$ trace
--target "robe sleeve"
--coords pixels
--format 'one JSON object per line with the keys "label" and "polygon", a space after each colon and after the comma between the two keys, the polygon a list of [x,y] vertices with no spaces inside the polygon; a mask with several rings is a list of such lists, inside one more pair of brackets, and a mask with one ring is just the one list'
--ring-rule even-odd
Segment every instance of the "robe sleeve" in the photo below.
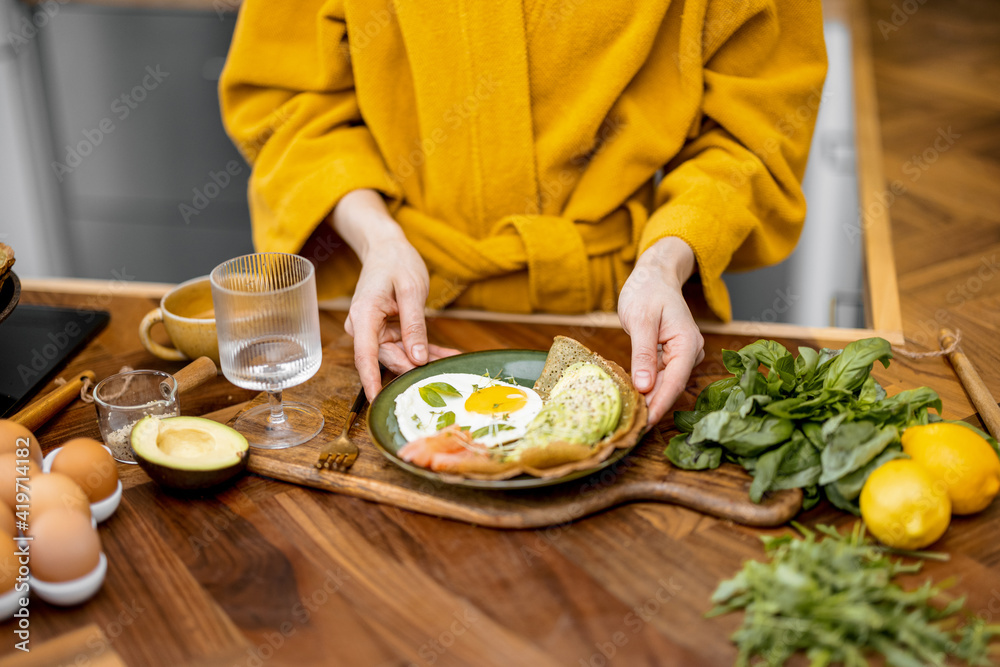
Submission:
{"label": "robe sleeve", "polygon": [[713,2],[708,5],[702,37],[704,87],[701,124],[679,154],[666,168],[656,193],[656,205],[640,237],[639,253],[666,235],[680,237],[693,248],[706,303],[723,320],[731,319],[731,305],[721,274],[725,269],[750,269],[779,262],[792,252],[802,228],[806,208],[801,185],[827,67],[820,2],[816,0],[758,0],[745,3]]}
{"label": "robe sleeve", "polygon": [[233,40],[219,86],[222,117],[227,132],[253,169],[248,187],[255,248],[264,251],[296,252],[346,193],[359,188],[374,188],[389,197],[397,197],[397,185],[390,176],[373,137],[365,125],[356,99],[342,0],[301,0],[295,3],[245,0],[241,7]]}

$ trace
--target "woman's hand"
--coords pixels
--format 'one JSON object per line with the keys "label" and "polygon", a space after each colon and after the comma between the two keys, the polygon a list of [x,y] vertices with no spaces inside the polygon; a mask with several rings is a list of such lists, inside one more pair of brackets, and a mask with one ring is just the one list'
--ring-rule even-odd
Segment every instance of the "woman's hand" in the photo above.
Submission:
{"label": "woman's hand", "polygon": [[425,264],[386,209],[380,195],[370,190],[358,190],[346,195],[334,210],[332,221],[334,228],[354,250],[362,261],[362,269],[352,300],[345,326],[347,333],[355,338],[355,363],[368,399],[373,400],[381,388],[381,378],[378,366],[379,361],[396,373],[401,373],[434,359],[455,354],[459,351],[428,344],[424,310],[428,292],[429,278]]}
{"label": "woman's hand", "polygon": [[650,425],[658,423],[683,391],[692,370],[704,357],[704,341],[681,292],[681,287],[693,272],[695,264],[693,251],[682,239],[667,236],[654,244],[641,255],[619,295],[618,313],[623,327],[632,339],[632,380],[637,389],[646,395]]}

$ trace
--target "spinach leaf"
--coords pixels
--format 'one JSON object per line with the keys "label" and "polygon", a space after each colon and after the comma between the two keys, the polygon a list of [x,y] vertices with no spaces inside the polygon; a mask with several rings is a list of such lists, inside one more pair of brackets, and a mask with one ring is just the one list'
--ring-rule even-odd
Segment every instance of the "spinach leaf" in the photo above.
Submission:
{"label": "spinach leaf", "polygon": [[724,365],[729,372],[734,374],[738,380],[744,371],[744,364],[742,355],[739,352],[731,350],[722,350],[722,360]]}
{"label": "spinach leaf", "polygon": [[712,383],[699,394],[693,411],[675,412],[675,425],[686,437],[671,441],[666,454],[673,462],[699,466],[723,460],[736,462],[754,476],[750,496],[757,501],[768,491],[803,487],[809,507],[825,495],[847,511],[858,511],[855,501],[868,474],[886,461],[899,456],[899,433],[909,425],[940,421],[941,401],[936,392],[926,387],[902,391],[890,397],[870,372],[877,361],[888,367],[892,354],[889,342],[877,337],[849,343],[844,350],[800,347],[796,358],[777,341],[758,340],[736,351],[724,350],[723,363],[733,375]]}
{"label": "spinach leaf", "polygon": [[920,415],[926,413],[927,408],[934,408],[939,414],[942,410],[942,403],[938,394],[933,390],[927,387],[905,390],[885,399],[870,407],[868,411],[868,417],[885,421],[892,421],[901,426],[911,425],[921,419]]}
{"label": "spinach leaf", "polygon": [[819,363],[819,352],[812,348],[803,346],[798,348],[799,355],[794,362],[794,367],[797,384],[802,384],[809,381],[815,373]]}
{"label": "spinach leaf", "polygon": [[860,516],[860,510],[857,503],[843,497],[835,484],[830,484],[823,487],[824,494],[831,504],[840,510],[848,512],[856,516]]}
{"label": "spinach leaf", "polygon": [[823,473],[819,481],[820,485],[826,485],[862,467],[877,456],[891,443],[899,440],[899,430],[893,425],[889,424],[881,427],[869,421],[843,423],[826,438],[826,446],[821,454]]}
{"label": "spinach leaf", "polygon": [[674,416],[674,424],[682,433],[689,433],[693,431],[694,427],[700,419],[711,411],[703,411],[695,410],[693,411],[675,411]]}
{"label": "spinach leaf", "polygon": [[769,340],[759,340],[746,346],[740,350],[740,354],[747,358],[751,358],[767,367],[769,371],[767,382],[770,395],[775,395],[782,390],[786,391],[794,387],[796,382],[795,363],[794,359],[787,349],[777,342]]}
{"label": "spinach leaf", "polygon": [[881,361],[884,367],[888,367],[892,355],[891,346],[885,339],[876,337],[855,341],[847,345],[842,354],[835,358],[830,366],[823,383],[823,387],[827,389],[838,389],[848,391],[853,391],[859,388],[869,376],[873,364],[877,361]]}
{"label": "spinach leaf", "polygon": [[670,439],[667,449],[667,455],[669,459],[676,467],[689,470],[713,469],[719,467],[722,461],[723,450],[719,447],[706,447],[696,444],[691,444],[688,440],[688,434],[679,434]]}
{"label": "spinach leaf", "polygon": [[826,440],[822,435],[822,424],[818,422],[809,421],[800,423],[800,428],[803,434],[818,451],[822,451],[825,447]]}
{"label": "spinach leaf", "polygon": [[787,443],[761,455],[756,461],[754,472],[754,479],[749,492],[751,500],[758,503],[766,491],[797,488],[815,485],[819,479],[822,469],[820,454],[800,431],[795,431]]}
{"label": "spinach leaf", "polygon": [[760,503],[765,492],[770,489],[775,478],[783,457],[792,445],[791,440],[785,444],[764,453],[756,460],[753,479],[749,491],[749,496],[752,502]]}
{"label": "spinach leaf", "polygon": [[721,408],[725,405],[729,395],[734,388],[738,386],[739,382],[739,377],[730,377],[712,383],[701,392],[696,400],[695,411],[708,411],[717,410]]}
{"label": "spinach leaf", "polygon": [[696,424],[689,440],[694,444],[705,442],[713,442],[723,446],[734,454],[742,456],[756,455],[788,439],[795,427],[792,421],[771,416],[752,416],[742,417],[737,413],[722,411],[716,411],[705,416]]}
{"label": "spinach leaf", "polygon": [[791,447],[787,450],[778,469],[776,478],[772,486],[773,489],[797,488],[815,485],[818,481],[822,468],[821,456],[820,452],[809,440],[800,429],[792,434],[790,441]]}

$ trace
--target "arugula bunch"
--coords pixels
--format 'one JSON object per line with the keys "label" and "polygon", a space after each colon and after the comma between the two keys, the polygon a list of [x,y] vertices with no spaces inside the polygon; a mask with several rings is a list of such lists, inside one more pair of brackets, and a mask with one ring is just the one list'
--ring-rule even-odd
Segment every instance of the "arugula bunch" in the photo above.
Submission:
{"label": "arugula bunch", "polygon": [[[665,454],[675,466],[686,469],[713,469],[725,461],[737,463],[753,475],[749,498],[759,503],[767,491],[796,488],[804,489],[804,509],[814,506],[824,494],[838,508],[858,514],[857,499],[870,472],[891,459],[904,458],[899,435],[910,425],[940,421],[940,416],[929,412],[930,407],[941,413],[941,401],[937,393],[928,387],[906,390],[890,397],[870,373],[876,361],[888,367],[892,354],[889,341],[875,337],[849,343],[844,350],[799,348],[797,358],[776,341],[759,340],[737,351],[723,350],[723,363],[733,376],[712,383],[699,394],[694,410],[674,412],[675,426],[682,432],[670,440]],[[996,441],[976,429],[996,447]]]}
{"label": "arugula bunch", "polygon": [[[782,665],[797,651],[805,651],[813,666],[840,663],[847,665],[867,665],[867,654],[876,650],[891,665],[906,667],[947,664],[948,656],[975,665],[990,665],[990,640],[1000,634],[1000,625],[986,625],[980,618],[970,618],[956,630],[957,614],[963,610],[964,598],[955,599],[941,609],[931,604],[943,591],[929,581],[915,590],[905,591],[893,580],[898,574],[919,572],[922,563],[906,564],[892,558],[865,538],[861,522],[856,522],[851,533],[843,537],[831,526],[816,527],[826,537],[820,541],[815,532],[793,522],[805,538],[762,536],[769,562],[747,561],[734,578],[721,582],[711,598],[715,605],[707,615],[711,617],[742,609],[746,611],[743,624],[732,637],[739,649],[736,665],[747,665],[759,657],[753,664]],[[944,560],[947,555],[905,551],[905,555]]]}

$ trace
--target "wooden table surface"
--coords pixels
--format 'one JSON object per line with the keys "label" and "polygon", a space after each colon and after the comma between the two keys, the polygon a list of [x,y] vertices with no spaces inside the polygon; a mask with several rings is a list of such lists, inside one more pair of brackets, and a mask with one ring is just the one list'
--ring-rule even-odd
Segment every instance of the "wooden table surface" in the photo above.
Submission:
{"label": "wooden table surface", "polygon": [[[727,640],[740,617],[702,618],[716,584],[736,572],[744,559],[762,557],[758,536],[765,533],[664,504],[629,505],[574,523],[544,530],[493,531],[251,476],[213,499],[182,501],[161,493],[138,469],[121,467],[127,488],[120,510],[99,529],[109,560],[108,579],[98,596],[76,609],[57,609],[35,600],[31,607],[33,662],[17,664],[242,665],[450,665],[454,664],[657,665],[731,664],[735,652]],[[905,333],[909,347],[929,350],[941,324],[962,329],[965,349],[996,396],[1000,396],[1000,281],[995,280],[997,251],[1000,100],[995,82],[1000,80],[996,2],[914,3],[915,12],[893,0],[867,1],[888,186],[897,183],[889,203]],[[954,575],[970,611],[996,624],[1000,619],[1000,502],[978,516],[956,519],[936,548],[952,554],[949,563],[928,563],[924,572],[938,580]],[[155,298],[129,296],[114,284],[79,295],[26,292],[24,302],[105,307],[113,312],[112,324],[63,374],[91,367],[101,378],[127,365],[176,371],[181,365],[159,361],[140,349],[134,329]],[[471,350],[507,346],[544,348],[555,333],[570,333],[619,361],[627,361],[627,340],[616,330],[436,320],[430,324],[435,340]],[[947,418],[963,418],[974,412],[945,360],[916,362],[900,360],[876,375],[894,391],[926,383],[943,395]],[[92,407],[77,403],[37,433],[47,450],[72,435],[98,436]],[[185,415],[222,410],[251,397],[220,378],[183,397]],[[717,334],[707,336],[709,357],[690,385],[685,404],[712,374],[721,347],[738,347],[751,338]],[[803,517],[805,522],[849,525],[854,519],[822,505]],[[0,624],[0,665],[15,661],[12,623]],[[325,343],[341,335],[342,313],[323,316]],[[949,130],[961,136],[943,152],[932,151],[936,137]]]}
{"label": "wooden table surface", "polygon": [[[31,604],[32,647],[92,623],[102,632],[74,647],[65,662],[73,665],[77,650],[110,656],[109,647],[128,665],[344,665],[463,664],[603,665],[612,652],[616,664],[731,664],[735,650],[726,640],[740,619],[736,616],[708,620],[709,596],[720,580],[735,574],[743,560],[763,555],[758,536],[766,533],[665,504],[632,504],[577,522],[542,530],[500,532],[250,475],[213,499],[187,500],[166,495],[135,466],[119,465],[126,489],[119,511],[99,528],[110,570],[98,596],[77,608],[59,609],[34,599]],[[110,288],[98,295],[27,292],[23,302],[78,306],[99,303],[113,314],[109,327],[67,366],[64,376],[90,367],[101,379],[125,365],[176,371],[183,363],[159,361],[140,348],[136,332],[141,316],[156,304],[155,298],[118,295]],[[937,547],[953,554],[951,562],[926,567],[936,579],[958,574],[958,591],[969,595],[969,609],[991,615],[1000,603],[999,502],[974,518],[958,519]],[[512,347],[544,349],[556,333],[570,334],[622,364],[628,361],[628,338],[617,329],[436,319],[429,323],[433,341],[467,350]],[[966,417],[973,412],[945,360],[899,361],[877,375],[891,393],[926,382],[943,394],[948,418]],[[78,434],[99,438],[93,406],[78,401],[37,433],[45,451]],[[182,397],[183,414],[202,414],[242,402],[252,396],[219,377]],[[698,389],[721,373],[720,349],[742,346],[750,338],[709,334],[707,361],[699,368],[679,406],[690,406]],[[851,524],[855,518],[822,506],[802,517],[808,523]],[[343,336],[341,312],[322,314],[324,344]],[[12,622],[0,626],[4,651],[12,650]]]}

